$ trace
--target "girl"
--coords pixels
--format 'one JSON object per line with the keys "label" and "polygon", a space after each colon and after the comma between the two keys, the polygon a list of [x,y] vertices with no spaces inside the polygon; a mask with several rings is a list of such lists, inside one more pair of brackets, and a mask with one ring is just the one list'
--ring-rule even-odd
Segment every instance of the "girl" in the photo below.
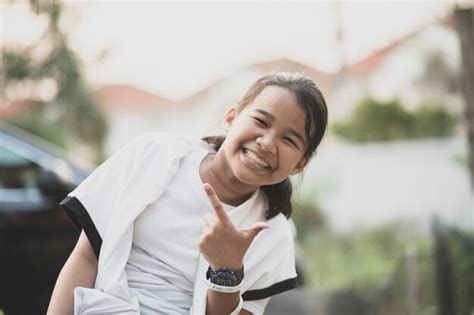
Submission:
{"label": "girl", "polygon": [[302,172],[321,141],[327,125],[327,108],[323,96],[313,81],[303,75],[282,73],[263,77],[253,84],[236,107],[229,108],[225,116],[225,136],[199,139],[160,133],[146,134],[122,149],[99,167],[61,203],[81,233],[77,244],[58,277],[48,310],[49,314],[151,314],[262,314],[270,296],[297,287],[292,233],[287,220],[291,214],[291,184],[288,177]]}

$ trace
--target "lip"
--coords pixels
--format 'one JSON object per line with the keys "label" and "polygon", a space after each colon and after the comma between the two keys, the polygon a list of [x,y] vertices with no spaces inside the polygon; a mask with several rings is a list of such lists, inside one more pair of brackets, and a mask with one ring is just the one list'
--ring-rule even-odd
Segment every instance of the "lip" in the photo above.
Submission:
{"label": "lip", "polygon": [[[273,168],[271,164],[266,160],[262,158],[252,150],[248,149],[249,148],[242,147],[240,151],[241,154],[244,161],[247,165],[251,166],[251,168],[261,172],[269,172],[273,170]],[[248,150],[254,154],[260,159],[266,162],[269,166],[269,168],[266,168],[247,156],[244,151]]]}

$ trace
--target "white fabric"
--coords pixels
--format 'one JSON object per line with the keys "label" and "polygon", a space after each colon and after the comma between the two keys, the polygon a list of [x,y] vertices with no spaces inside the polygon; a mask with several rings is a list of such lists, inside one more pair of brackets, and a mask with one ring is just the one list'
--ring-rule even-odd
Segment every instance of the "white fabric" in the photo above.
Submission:
{"label": "white fabric", "polygon": [[[126,268],[128,283],[133,295],[138,298],[142,315],[147,314],[182,314],[189,311],[192,305],[193,286],[199,254],[197,244],[202,231],[204,222],[203,217],[206,212],[212,211],[206,196],[202,188],[203,183],[200,177],[199,170],[200,165],[205,156],[214,151],[205,142],[203,147],[196,146],[183,158],[175,175],[167,186],[166,190],[158,201],[148,206],[136,220],[134,225],[133,244]],[[224,204],[225,210],[230,211],[235,207]]]}
{"label": "white fabric", "polygon": [[[98,263],[98,273],[94,289],[75,288],[75,314],[139,314],[139,303],[129,288],[125,268],[132,246],[135,220],[148,206],[156,202],[161,196],[177,171],[181,161],[197,146],[202,146],[202,140],[167,134],[155,133],[142,136],[124,148],[100,166],[79,186],[68,195],[77,198],[87,210],[103,240]],[[281,281],[296,277],[292,233],[286,218],[281,214],[267,222],[271,228],[262,232],[255,238],[244,259],[246,273],[242,286],[242,291],[263,289]],[[257,190],[248,200],[229,213],[230,218],[239,229],[250,228],[255,222],[263,220],[267,201],[263,192]],[[194,283],[192,314],[205,314],[207,289],[205,275],[209,263],[199,254]],[[250,308],[243,307],[256,314],[262,313],[268,299],[258,301],[248,301]]]}

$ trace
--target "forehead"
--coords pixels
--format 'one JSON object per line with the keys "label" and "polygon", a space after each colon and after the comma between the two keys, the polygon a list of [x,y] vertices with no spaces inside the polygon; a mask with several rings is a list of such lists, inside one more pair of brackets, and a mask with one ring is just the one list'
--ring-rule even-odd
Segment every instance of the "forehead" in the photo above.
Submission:
{"label": "forehead", "polygon": [[263,110],[273,115],[276,122],[284,124],[299,131],[303,132],[305,127],[306,118],[306,114],[302,107],[298,102],[294,93],[285,88],[277,86],[268,86],[262,90],[262,92],[256,97],[254,101],[245,108],[245,110],[252,111]]}

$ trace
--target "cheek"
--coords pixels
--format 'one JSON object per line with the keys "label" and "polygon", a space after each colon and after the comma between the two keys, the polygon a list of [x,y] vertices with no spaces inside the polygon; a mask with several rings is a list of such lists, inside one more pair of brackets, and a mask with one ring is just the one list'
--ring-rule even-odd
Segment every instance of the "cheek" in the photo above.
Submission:
{"label": "cheek", "polygon": [[298,168],[300,161],[301,163],[302,155],[298,152],[287,152],[286,154],[282,155],[284,160],[285,165],[286,167],[284,168],[290,171],[290,172],[294,170],[297,166]]}
{"label": "cheek", "polygon": [[235,128],[227,133],[226,140],[230,140],[228,142],[228,146],[233,148],[241,146],[244,142],[250,141],[254,138],[253,137],[251,129],[247,128],[244,126],[241,127],[236,125]]}

